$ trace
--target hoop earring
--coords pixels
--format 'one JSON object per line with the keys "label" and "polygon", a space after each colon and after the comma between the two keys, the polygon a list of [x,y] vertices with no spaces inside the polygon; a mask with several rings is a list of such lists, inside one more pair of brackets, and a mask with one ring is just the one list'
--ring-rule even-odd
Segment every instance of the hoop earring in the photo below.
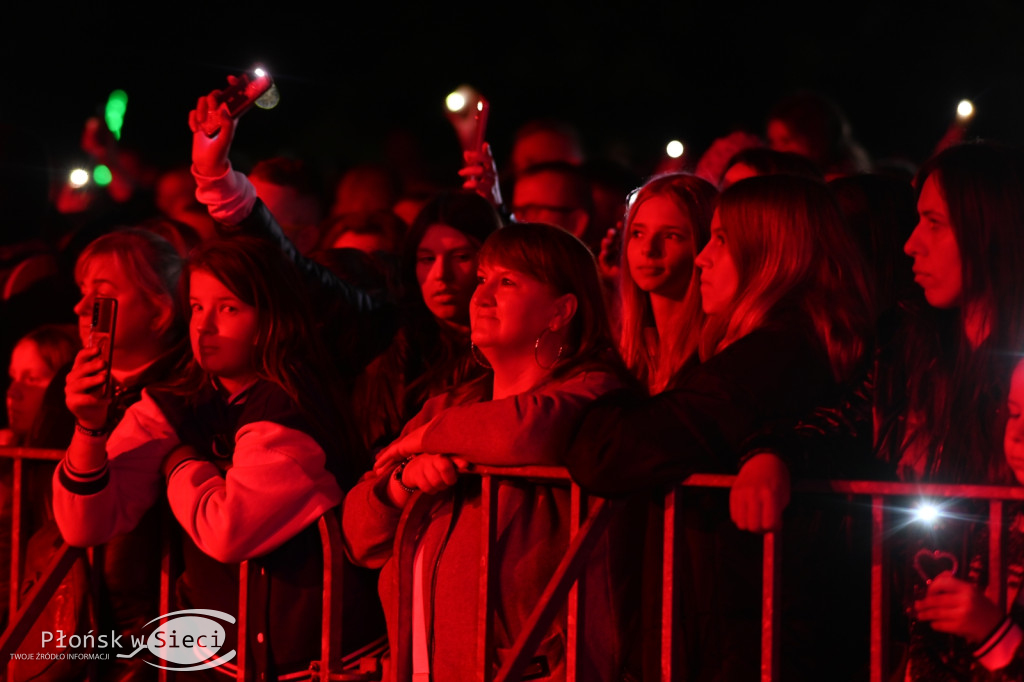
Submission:
{"label": "hoop earring", "polygon": [[471,340],[470,346],[471,348],[471,355],[476,363],[481,367],[485,369],[493,369],[492,367],[483,354],[479,350]]}
{"label": "hoop earring", "polygon": [[560,343],[555,360],[548,367],[542,364],[539,358],[539,347],[544,336],[551,330],[549,329],[544,329],[535,341],[535,362],[542,370],[550,370],[556,365],[560,359],[564,349],[564,344]]}

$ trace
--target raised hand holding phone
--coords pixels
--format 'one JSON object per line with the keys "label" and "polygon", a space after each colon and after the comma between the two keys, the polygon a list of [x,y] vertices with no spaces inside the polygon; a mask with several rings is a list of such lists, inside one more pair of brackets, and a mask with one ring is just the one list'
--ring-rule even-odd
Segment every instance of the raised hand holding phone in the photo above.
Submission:
{"label": "raised hand holding phone", "polygon": [[500,207],[503,202],[497,178],[497,167],[489,144],[485,142],[486,130],[490,107],[488,100],[471,86],[463,85],[448,95],[445,102],[445,112],[457,135],[463,150],[464,166],[458,173],[464,179],[463,188],[475,192],[492,202],[496,207]]}
{"label": "raised hand holding phone", "polygon": [[[260,67],[254,67],[252,71],[238,76],[228,76],[228,88],[211,93],[217,104],[216,111],[225,113],[229,119],[237,119],[255,104],[261,104],[263,108],[271,108],[276,105],[279,98],[271,76],[266,70]],[[215,137],[220,129],[220,117],[211,117],[203,123],[202,128],[207,137]]]}
{"label": "raised hand holding phone", "polygon": [[93,315],[87,345],[78,354],[68,375],[65,390],[67,405],[79,425],[91,430],[101,430],[105,427],[111,396],[111,371],[117,310],[117,299],[96,296],[93,306]]}
{"label": "raised hand holding phone", "polygon": [[485,137],[490,105],[486,98],[470,86],[462,85],[447,96],[445,103],[445,112],[459,139],[463,152],[478,152],[482,150]]}
{"label": "raised hand holding phone", "polygon": [[214,177],[221,175],[228,170],[228,155],[239,117],[255,105],[261,108],[273,108],[279,102],[279,94],[269,73],[261,67],[254,67],[252,71],[238,76],[227,76],[228,86],[222,90],[215,90],[197,100],[196,108],[189,113],[189,125],[193,135],[193,161],[197,171],[203,175]]}

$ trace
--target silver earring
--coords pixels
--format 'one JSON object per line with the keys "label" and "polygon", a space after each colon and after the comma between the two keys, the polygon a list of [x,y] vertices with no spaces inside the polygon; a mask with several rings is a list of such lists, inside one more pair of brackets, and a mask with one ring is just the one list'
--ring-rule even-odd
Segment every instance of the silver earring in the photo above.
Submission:
{"label": "silver earring", "polygon": [[560,359],[564,349],[564,345],[560,343],[555,360],[551,365],[547,366],[542,364],[539,358],[539,347],[544,336],[552,330],[545,328],[537,338],[535,342],[535,362],[542,370],[550,370],[556,365]]}

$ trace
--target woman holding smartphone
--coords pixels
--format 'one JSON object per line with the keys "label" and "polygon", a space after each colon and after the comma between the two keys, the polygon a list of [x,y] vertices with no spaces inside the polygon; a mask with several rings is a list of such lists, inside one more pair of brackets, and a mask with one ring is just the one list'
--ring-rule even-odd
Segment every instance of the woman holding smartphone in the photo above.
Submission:
{"label": "woman holding smartphone", "polygon": [[[239,561],[252,561],[248,584],[251,601],[266,605],[247,614],[249,665],[268,680],[303,671],[319,656],[323,565],[316,521],[340,502],[343,493],[364,469],[344,416],[336,410],[325,381],[325,361],[312,333],[311,311],[300,295],[299,276],[273,244],[254,238],[209,241],[190,255],[187,287],[192,357],[182,376],[160,386],[149,386],[114,429],[109,428],[103,414],[110,402],[95,390],[103,384],[103,364],[98,358],[83,363],[81,380],[68,390],[68,404],[78,420],[78,430],[54,478],[55,516],[64,536],[73,546],[93,546],[132,529],[164,496],[182,529],[183,571],[176,590],[184,608],[214,609],[238,617]],[[357,588],[346,591],[345,613],[351,651],[369,643],[379,632],[373,628],[375,609],[364,609],[358,600],[363,592]],[[227,626],[222,655],[237,644],[234,628]],[[233,663],[218,666],[230,671]]]}

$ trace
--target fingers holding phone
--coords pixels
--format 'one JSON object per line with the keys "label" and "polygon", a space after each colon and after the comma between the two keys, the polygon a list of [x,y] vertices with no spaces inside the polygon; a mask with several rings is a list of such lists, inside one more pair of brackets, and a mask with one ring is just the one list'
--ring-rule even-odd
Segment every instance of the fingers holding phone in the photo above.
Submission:
{"label": "fingers holding phone", "polygon": [[193,134],[192,159],[197,171],[202,175],[216,178],[229,170],[228,155],[237,125],[237,119],[254,105],[264,108],[273,108],[279,100],[279,94],[269,73],[260,67],[254,67],[251,71],[238,76],[228,76],[227,88],[215,90],[197,100],[196,108],[189,113],[189,127]]}
{"label": "fingers holding phone", "polygon": [[483,142],[481,147],[478,151],[467,150],[463,153],[465,165],[458,173],[464,179],[463,188],[475,192],[492,202],[496,207],[500,207],[503,201],[498,182],[498,176],[497,167],[489,143]]}
{"label": "fingers holding phone", "polygon": [[68,376],[65,392],[68,407],[80,424],[88,428],[102,428],[105,423],[111,395],[111,373],[117,313],[117,299],[105,297],[95,297],[93,305],[93,312],[87,347],[80,351]]}
{"label": "fingers holding phone", "polygon": [[105,388],[109,382],[109,364],[99,347],[87,347],[80,350],[68,375],[65,389],[66,403],[78,423],[87,428],[94,429],[102,429],[106,422],[110,398]]}

